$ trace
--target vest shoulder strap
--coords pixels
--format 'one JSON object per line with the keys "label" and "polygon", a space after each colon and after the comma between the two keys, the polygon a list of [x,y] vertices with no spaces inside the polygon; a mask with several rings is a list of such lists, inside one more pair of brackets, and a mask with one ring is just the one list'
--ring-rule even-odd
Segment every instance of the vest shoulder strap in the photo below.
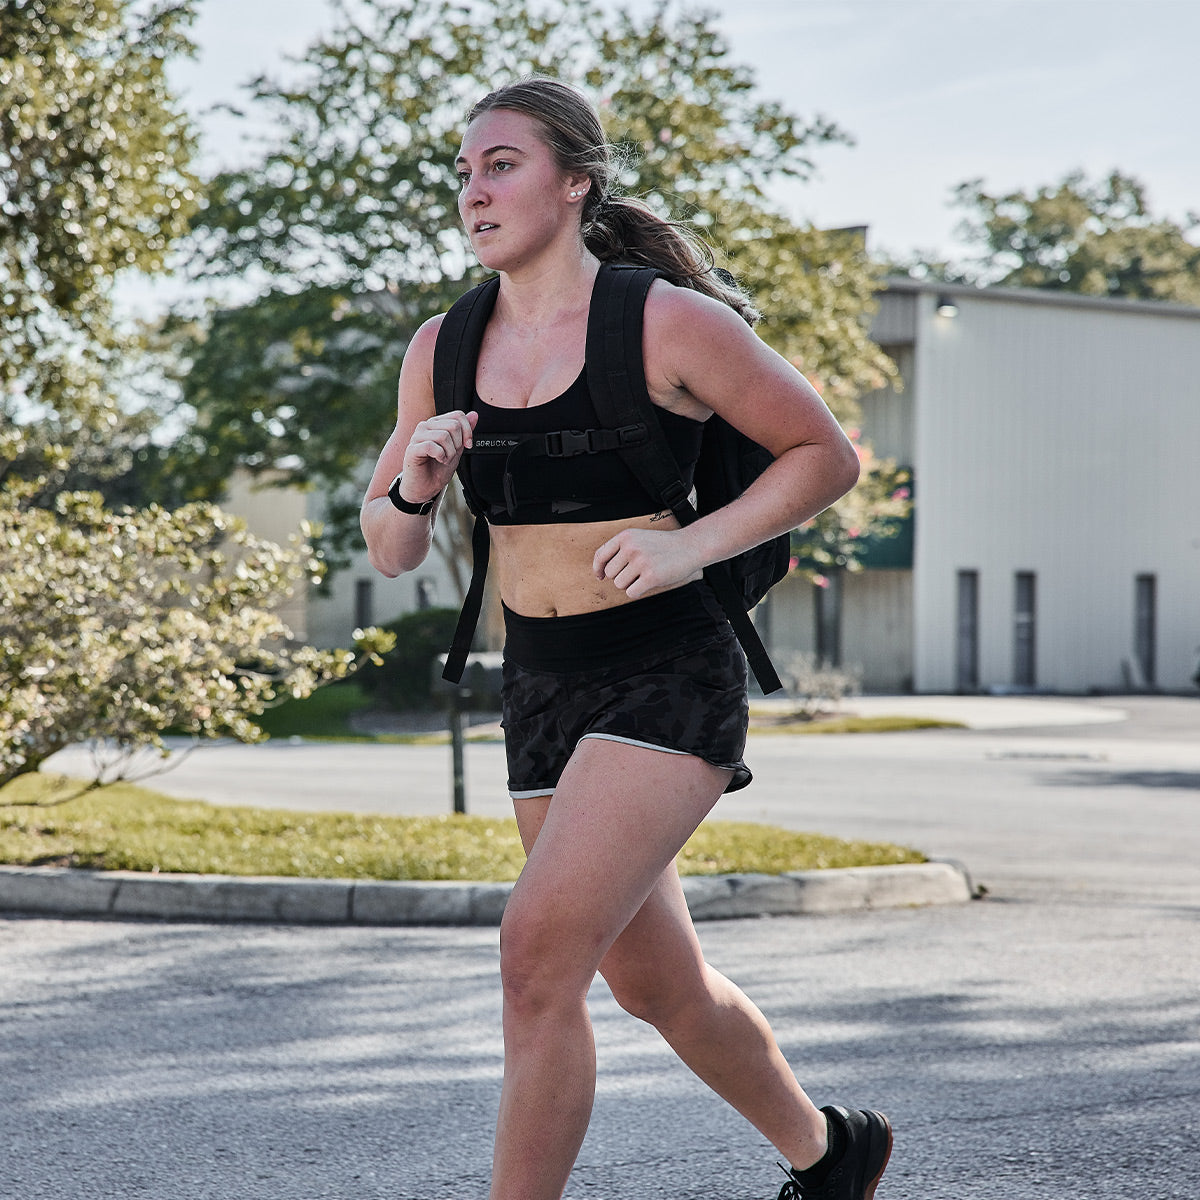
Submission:
{"label": "vest shoulder strap", "polygon": [[[468,411],[473,407],[477,361],[485,327],[495,305],[499,287],[498,274],[468,291],[455,302],[443,317],[434,348],[433,379],[435,410],[440,413],[457,410]],[[467,503],[475,517],[472,535],[472,577],[459,618],[442,677],[455,684],[460,681],[478,622],[482,604],[490,547],[487,523],[464,468],[460,463],[459,476]]]}
{"label": "vest shoulder strap", "polygon": [[476,369],[484,331],[495,305],[500,282],[497,274],[460,296],[443,317],[434,347],[433,380],[436,411],[440,413],[455,410],[469,411],[473,404]]}
{"label": "vest shoulder strap", "polygon": [[648,436],[636,445],[622,449],[622,456],[649,493],[671,509],[682,525],[695,519],[696,513],[689,500],[680,472],[649,396],[643,364],[643,312],[649,288],[662,273],[653,268],[607,263],[601,265],[594,287],[589,314],[585,357],[588,387],[601,424],[612,428],[644,423]]}
{"label": "vest shoulder strap", "polygon": [[[651,285],[662,273],[652,268],[607,263],[600,266],[589,313],[586,355],[588,384],[600,423],[610,426],[644,422],[649,436],[620,450],[623,459],[649,493],[671,510],[681,526],[696,520],[698,513],[690,498],[648,392],[643,361],[643,310]],[[782,684],[742,600],[727,562],[716,563],[705,569],[704,577],[719,601],[764,693],[781,690]]]}

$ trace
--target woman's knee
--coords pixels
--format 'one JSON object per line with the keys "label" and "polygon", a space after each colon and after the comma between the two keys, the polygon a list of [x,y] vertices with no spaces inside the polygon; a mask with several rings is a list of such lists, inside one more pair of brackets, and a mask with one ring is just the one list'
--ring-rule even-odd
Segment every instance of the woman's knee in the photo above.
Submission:
{"label": "woman's knee", "polygon": [[505,1003],[508,1008],[538,1010],[566,1002],[574,1002],[585,997],[595,972],[594,964],[589,967],[582,937],[545,912],[509,904],[502,919],[500,933],[500,976]]}

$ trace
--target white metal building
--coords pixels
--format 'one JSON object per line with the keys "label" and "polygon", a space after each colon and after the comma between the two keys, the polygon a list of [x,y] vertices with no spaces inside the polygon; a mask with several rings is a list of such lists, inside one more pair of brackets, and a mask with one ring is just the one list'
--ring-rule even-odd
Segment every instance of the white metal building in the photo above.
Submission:
{"label": "white metal building", "polygon": [[1021,289],[972,289],[893,279],[883,293],[871,335],[895,358],[903,379],[903,390],[877,393],[864,400],[864,437],[880,454],[912,467],[916,500],[910,557],[836,581],[816,602],[809,584],[790,579],[772,592],[763,620],[770,645],[780,657],[797,648],[811,650],[839,650],[842,663],[861,666],[865,689],[935,692],[1008,689],[1071,692],[1146,687],[1188,689],[1200,649],[1200,309]]}

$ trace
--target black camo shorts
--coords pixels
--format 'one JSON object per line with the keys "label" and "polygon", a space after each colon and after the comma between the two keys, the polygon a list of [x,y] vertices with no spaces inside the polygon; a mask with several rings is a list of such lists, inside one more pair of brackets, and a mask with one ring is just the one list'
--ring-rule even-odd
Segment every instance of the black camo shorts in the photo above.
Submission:
{"label": "black camo shorts", "polygon": [[552,793],[574,749],[582,738],[599,737],[697,757],[733,772],[725,791],[743,789],[753,778],[743,759],[748,721],[745,660],[740,646],[706,587],[694,584],[601,612],[551,618],[526,618],[505,608],[506,639],[501,700],[509,772],[508,787],[514,799]]}

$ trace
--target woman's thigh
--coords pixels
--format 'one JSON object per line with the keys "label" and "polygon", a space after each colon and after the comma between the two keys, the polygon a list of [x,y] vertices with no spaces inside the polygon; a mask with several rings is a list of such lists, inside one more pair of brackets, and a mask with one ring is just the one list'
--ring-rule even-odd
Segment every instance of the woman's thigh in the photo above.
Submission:
{"label": "woman's thigh", "polygon": [[697,758],[599,739],[584,739],[577,747],[552,797],[517,800],[514,804],[529,858],[506,908],[502,936],[523,953],[549,955],[558,971],[578,972],[578,981],[585,987],[616,940],[654,894],[653,909],[647,913],[645,937],[680,921],[681,892],[675,898],[663,873],[674,875],[674,858],[725,789],[730,773]]}

